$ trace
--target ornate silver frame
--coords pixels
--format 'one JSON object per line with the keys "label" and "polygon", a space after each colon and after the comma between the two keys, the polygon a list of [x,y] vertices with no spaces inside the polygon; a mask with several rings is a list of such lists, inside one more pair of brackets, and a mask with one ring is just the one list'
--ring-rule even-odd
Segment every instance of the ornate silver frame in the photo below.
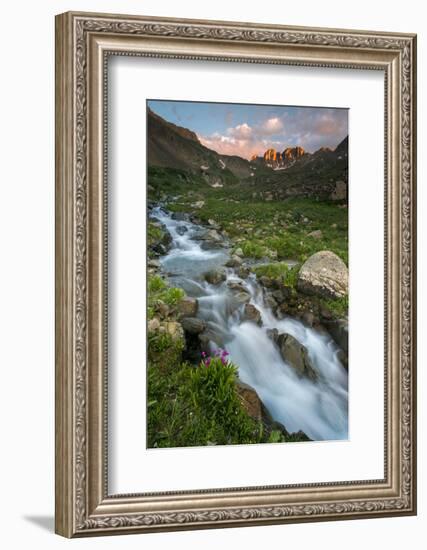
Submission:
{"label": "ornate silver frame", "polygon": [[[185,20],[84,13],[66,13],[56,17],[56,513],[56,532],[66,537],[156,531],[406,515],[416,514],[416,338],[415,183],[416,35],[289,27],[226,22]],[[303,66],[361,68],[385,71],[386,255],[386,381],[385,478],[380,480],[284,486],[109,496],[106,481],[106,323],[105,252],[106,59],[108,55],[131,55],[254,63],[295,64]]]}

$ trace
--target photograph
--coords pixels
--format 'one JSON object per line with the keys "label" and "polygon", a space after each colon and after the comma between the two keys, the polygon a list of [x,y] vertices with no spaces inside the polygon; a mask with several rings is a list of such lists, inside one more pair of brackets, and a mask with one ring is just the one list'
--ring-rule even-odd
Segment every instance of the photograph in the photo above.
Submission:
{"label": "photograph", "polygon": [[147,326],[140,329],[147,332],[147,374],[147,449],[160,448],[349,440],[348,389],[349,252],[348,225],[349,208],[349,109],[326,106],[270,105],[161,100],[157,98],[146,101],[147,171]]}

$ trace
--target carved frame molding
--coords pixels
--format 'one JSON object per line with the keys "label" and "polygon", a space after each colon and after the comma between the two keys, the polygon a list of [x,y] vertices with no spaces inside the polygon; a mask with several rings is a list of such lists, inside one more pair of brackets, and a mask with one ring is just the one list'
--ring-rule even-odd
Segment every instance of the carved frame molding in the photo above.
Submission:
{"label": "carved frame molding", "polygon": [[[138,532],[414,514],[416,510],[415,289],[415,115],[416,39],[415,35],[273,26],[238,23],[184,20],[68,12],[56,18],[56,363],[56,532],[67,537]],[[386,319],[386,420],[385,479],[360,482],[313,484],[294,486],[225,489],[139,495],[108,495],[106,473],[107,462],[106,443],[107,435],[105,307],[106,301],[105,274],[106,260],[105,240],[106,122],[106,60],[109,55],[131,55],[253,63],[297,64],[303,66],[361,68],[384,71],[385,76],[386,256],[387,302]]]}

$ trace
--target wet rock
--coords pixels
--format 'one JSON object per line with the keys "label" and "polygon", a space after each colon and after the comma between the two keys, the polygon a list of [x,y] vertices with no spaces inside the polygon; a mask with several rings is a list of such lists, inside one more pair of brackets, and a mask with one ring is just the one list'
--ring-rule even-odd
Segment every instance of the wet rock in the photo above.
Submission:
{"label": "wet rock", "polygon": [[335,254],[330,251],[320,251],[311,256],[303,265],[300,270],[298,277],[297,287],[300,292],[311,295],[315,295],[326,298],[337,298],[342,297],[348,294],[348,269],[344,262]]}
{"label": "wet rock", "polygon": [[211,328],[209,326],[206,330],[199,334],[198,338],[200,342],[200,346],[201,350],[210,353],[210,343],[213,342],[218,346],[222,348],[224,347],[224,340],[223,335],[215,331]]}
{"label": "wet rock", "polygon": [[175,212],[171,215],[172,219],[173,219],[177,221],[189,221],[190,217],[188,213],[182,212]]}
{"label": "wet rock", "polygon": [[197,314],[198,308],[198,299],[190,297],[185,297],[180,300],[178,307],[178,314],[181,318],[188,317],[193,317]]}
{"label": "wet rock", "polygon": [[226,273],[224,269],[218,269],[209,272],[205,274],[205,280],[210,284],[217,285],[224,281],[226,278]]}
{"label": "wet rock", "polygon": [[282,286],[281,288],[273,291],[271,295],[275,299],[278,304],[280,304],[286,301],[290,298],[291,294],[291,290],[289,288]]}
{"label": "wet rock", "polygon": [[266,276],[262,276],[259,278],[259,282],[263,287],[268,288],[272,288],[274,283],[272,278]]}
{"label": "wet rock", "polygon": [[180,235],[182,236],[183,235],[188,231],[188,228],[186,226],[182,225],[176,227],[176,232]]}
{"label": "wet rock", "polygon": [[241,266],[243,262],[241,258],[235,255],[232,255],[226,263],[225,266],[227,267],[236,268]]}
{"label": "wet rock", "polygon": [[310,327],[314,327],[313,326],[316,322],[316,318],[313,312],[309,311],[306,311],[302,314],[301,319],[304,324]]}
{"label": "wet rock", "polygon": [[237,269],[237,274],[241,279],[245,279],[249,276],[250,272],[249,268],[245,266],[242,266]]}
{"label": "wet rock", "polygon": [[223,245],[221,242],[211,241],[206,240],[201,243],[201,249],[203,250],[222,249]]}
{"label": "wet rock", "polygon": [[309,358],[307,349],[301,344],[291,335],[286,333],[283,333],[278,335],[277,341],[282,357],[296,372],[298,376],[303,377],[303,376],[313,380],[317,380],[317,375]]}
{"label": "wet rock", "polygon": [[242,304],[248,303],[250,301],[251,297],[249,293],[247,292],[237,292],[233,294],[233,300],[235,301],[237,305]]}
{"label": "wet rock", "polygon": [[181,320],[181,324],[185,332],[192,334],[199,334],[206,329],[206,323],[201,319],[194,317],[186,317]]}
{"label": "wet rock", "polygon": [[337,353],[337,357],[345,369],[348,371],[348,357],[346,352],[343,351],[345,350],[340,349]]}
{"label": "wet rock", "polygon": [[253,322],[260,326],[262,325],[261,313],[260,312],[254,305],[248,303],[246,304],[245,304],[243,312],[242,321],[246,321]]}
{"label": "wet rock", "polygon": [[164,244],[160,243],[156,243],[150,248],[158,255],[163,255],[167,254],[168,250],[168,249]]}
{"label": "wet rock", "polygon": [[323,324],[338,346],[348,355],[348,319],[336,319],[338,320],[324,321]]}
{"label": "wet rock", "polygon": [[277,307],[277,302],[274,298],[271,293],[267,292],[264,296],[264,302],[265,306],[273,310]]}
{"label": "wet rock", "polygon": [[278,329],[274,328],[275,329],[268,329],[266,332],[268,337],[275,343],[277,343],[279,335]]}
{"label": "wet rock", "polygon": [[243,407],[251,418],[252,418],[258,422],[262,420],[262,402],[257,393],[255,389],[240,380],[236,380],[236,389]]}
{"label": "wet rock", "polygon": [[223,238],[220,234],[216,229],[211,229],[209,230],[208,230],[205,236],[205,240],[216,242],[223,242]]}
{"label": "wet rock", "polygon": [[237,248],[234,253],[237,256],[241,258],[245,257],[244,256],[244,254],[241,248]]}
{"label": "wet rock", "polygon": [[227,282],[227,286],[230,290],[238,292],[244,292],[249,293],[248,289],[242,283],[238,281],[231,281],[233,280]]}

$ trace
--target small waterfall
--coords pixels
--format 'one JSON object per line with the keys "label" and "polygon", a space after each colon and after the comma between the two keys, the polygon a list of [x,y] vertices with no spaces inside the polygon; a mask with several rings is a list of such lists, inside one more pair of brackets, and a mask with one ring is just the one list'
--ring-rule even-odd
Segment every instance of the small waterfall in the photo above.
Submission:
{"label": "small waterfall", "polygon": [[[304,325],[290,316],[279,321],[264,303],[262,289],[253,274],[246,279],[240,279],[233,268],[226,268],[226,280],[219,285],[211,285],[205,281],[203,275],[210,270],[223,266],[229,257],[227,248],[204,249],[201,244],[205,229],[190,222],[173,219],[169,214],[160,208],[155,208],[150,215],[166,226],[172,238],[172,248],[161,260],[162,269],[173,285],[183,288],[189,296],[197,297],[199,301],[198,317],[203,318],[219,343],[229,351],[231,360],[238,366],[240,379],[254,388],[273,418],[283,424],[289,432],[303,431],[313,440],[339,440],[348,438],[348,375],[338,359],[338,348],[330,337]],[[289,333],[307,348],[310,359],[320,376],[317,381],[298,377],[293,368],[284,361],[277,347],[266,333],[270,329],[276,329],[281,333]],[[262,327],[250,322],[241,322],[240,310],[244,307],[235,301],[233,294],[229,287],[229,283],[237,283],[250,293],[250,301],[261,313]]]}

